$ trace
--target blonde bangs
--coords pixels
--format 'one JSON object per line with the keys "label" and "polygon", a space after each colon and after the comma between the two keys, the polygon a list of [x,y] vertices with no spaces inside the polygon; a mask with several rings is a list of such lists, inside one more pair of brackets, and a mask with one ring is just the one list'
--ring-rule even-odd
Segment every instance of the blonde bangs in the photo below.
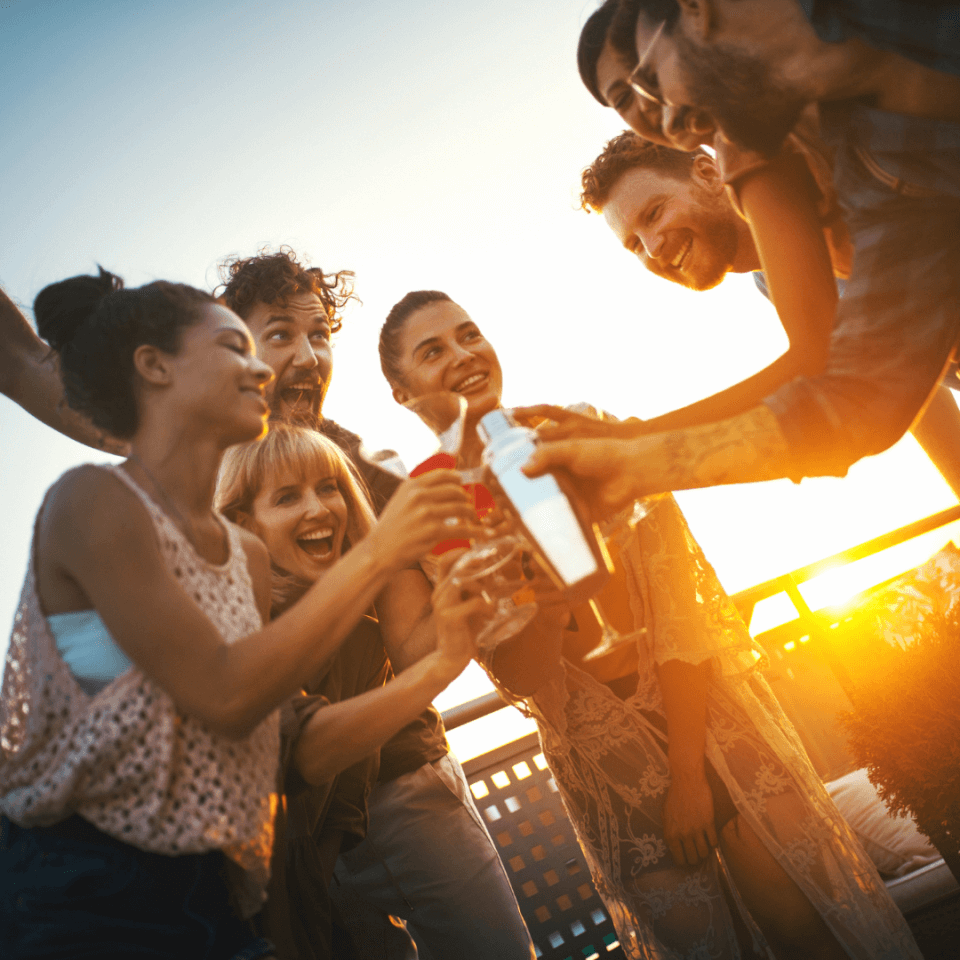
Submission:
{"label": "blonde bangs", "polygon": [[294,482],[300,484],[328,477],[335,477],[348,509],[347,537],[352,545],[365,536],[375,520],[363,480],[346,456],[334,442],[315,430],[300,426],[280,423],[271,425],[265,438],[230,448],[224,456],[216,497],[217,506],[228,518],[243,525],[244,517],[252,517],[254,500],[265,487]]}

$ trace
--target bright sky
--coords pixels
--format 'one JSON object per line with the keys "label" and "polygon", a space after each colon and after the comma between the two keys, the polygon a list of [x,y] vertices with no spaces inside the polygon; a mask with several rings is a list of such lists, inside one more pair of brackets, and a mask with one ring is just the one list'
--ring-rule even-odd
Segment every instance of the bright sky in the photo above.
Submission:
{"label": "bright sky", "polygon": [[[326,412],[365,437],[370,448],[393,447],[412,465],[425,449],[420,424],[394,404],[378,369],[375,343],[389,306],[411,289],[444,289],[473,316],[500,353],[507,404],[587,401],[621,415],[650,416],[696,399],[760,368],[786,347],[775,314],[747,277],[731,277],[714,292],[693,294],[649,275],[620,246],[601,220],[577,209],[579,172],[622,125],[584,91],[575,70],[576,37],[595,0],[298,0],[166,0],[150,5],[111,0],[0,0],[0,283],[26,311],[44,284],[103,265],[136,285],[159,277],[211,288],[222,257],[284,242],[323,269],[354,269],[362,305],[349,307],[335,350],[335,372]],[[772,483],[681,494],[679,500],[727,589],[734,591],[955,503],[955,498],[911,438],[887,453],[857,465],[847,478]],[[0,624],[11,623],[24,572],[32,520],[45,489],[68,467],[100,456],[46,429],[0,396],[0,496],[6,505],[0,572]],[[476,694],[473,675],[441,702]],[[945,538],[921,547],[928,555]]]}

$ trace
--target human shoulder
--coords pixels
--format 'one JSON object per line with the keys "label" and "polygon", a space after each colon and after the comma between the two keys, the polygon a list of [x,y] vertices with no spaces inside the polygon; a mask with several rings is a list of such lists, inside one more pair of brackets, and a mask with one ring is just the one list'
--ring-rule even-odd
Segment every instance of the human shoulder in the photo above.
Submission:
{"label": "human shoulder", "polygon": [[36,528],[38,555],[42,569],[51,569],[49,564],[73,571],[75,576],[90,568],[95,558],[98,565],[108,558],[122,556],[131,568],[144,560],[152,570],[159,552],[155,528],[147,510],[135,492],[109,468],[88,464],[69,470],[49,490],[40,511]]}
{"label": "human shoulder", "polygon": [[51,486],[46,495],[42,518],[43,522],[63,522],[70,519],[82,526],[91,526],[96,522],[107,522],[112,527],[129,520],[131,513],[148,521],[145,509],[132,489],[106,465],[84,464],[67,471]]}

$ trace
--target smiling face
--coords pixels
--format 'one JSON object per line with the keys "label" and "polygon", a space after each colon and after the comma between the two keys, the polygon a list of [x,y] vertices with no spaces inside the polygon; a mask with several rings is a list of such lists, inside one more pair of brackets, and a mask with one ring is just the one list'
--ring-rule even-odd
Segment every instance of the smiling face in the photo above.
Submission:
{"label": "smiling face", "polygon": [[[603,217],[625,248],[636,254],[651,272],[694,290],[705,290],[717,285],[735,265],[741,241],[740,221],[725,195],[719,178],[709,180],[695,169],[692,176],[683,180],[651,168],[633,168],[624,173],[613,187],[603,208]],[[696,161],[704,171],[713,167],[705,156]]]}
{"label": "smiling face", "polygon": [[729,41],[702,43],[692,22],[685,14],[671,32],[641,15],[636,24],[636,46],[640,63],[631,77],[647,94],[647,98],[662,105],[661,126],[664,134],[680,149],[692,149],[687,143],[692,140],[694,145],[711,143],[717,129],[731,141],[745,148],[773,155],[799,118],[807,99],[798,90],[788,88],[777,80],[772,64],[763,55],[763,46],[750,50],[733,46]]}
{"label": "smiling face", "polygon": [[609,106],[614,109],[631,129],[646,140],[679,149],[694,150],[708,134],[707,130],[689,131],[684,125],[675,123],[675,113],[671,113],[670,135],[664,132],[663,108],[648,98],[640,96],[627,82],[633,67],[607,40],[602,49],[596,65],[597,87]]}
{"label": "smiling face", "polygon": [[183,329],[178,352],[165,358],[171,377],[162,388],[174,405],[171,415],[202,430],[215,432],[224,447],[260,436],[264,433],[269,409],[265,397],[265,388],[272,375],[270,368],[256,357],[254,344],[248,328],[238,316],[221,304],[210,304],[202,306],[198,322]]}
{"label": "smiling face", "polygon": [[282,302],[270,304],[256,301],[247,315],[247,323],[254,337],[258,356],[273,369],[276,378],[267,393],[274,416],[287,421],[313,423],[319,416],[332,371],[331,326],[327,308],[315,293],[299,293]]}
{"label": "smiling face", "polygon": [[417,310],[407,318],[399,335],[399,368],[403,383],[393,389],[394,397],[400,404],[435,391],[452,391],[465,397],[468,404],[468,420],[474,422],[491,410],[499,406],[502,390],[502,373],[496,353],[466,312],[452,301],[435,301]]}
{"label": "smiling face", "polygon": [[318,475],[302,476],[298,473],[272,471],[267,477],[253,502],[250,528],[264,541],[273,563],[287,572],[310,582],[314,581],[340,557],[347,527],[348,509],[336,475],[332,471],[320,470]]}

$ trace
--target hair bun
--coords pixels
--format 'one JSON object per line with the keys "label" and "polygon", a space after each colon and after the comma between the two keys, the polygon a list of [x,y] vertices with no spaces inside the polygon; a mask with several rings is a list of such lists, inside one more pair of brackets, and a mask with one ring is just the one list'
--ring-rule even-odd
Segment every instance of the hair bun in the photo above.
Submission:
{"label": "hair bun", "polygon": [[72,340],[85,321],[93,314],[102,298],[124,287],[120,277],[98,266],[99,276],[82,275],[66,279],[49,285],[39,292],[34,302],[34,313],[39,334],[55,351],[60,352],[64,346]]}

